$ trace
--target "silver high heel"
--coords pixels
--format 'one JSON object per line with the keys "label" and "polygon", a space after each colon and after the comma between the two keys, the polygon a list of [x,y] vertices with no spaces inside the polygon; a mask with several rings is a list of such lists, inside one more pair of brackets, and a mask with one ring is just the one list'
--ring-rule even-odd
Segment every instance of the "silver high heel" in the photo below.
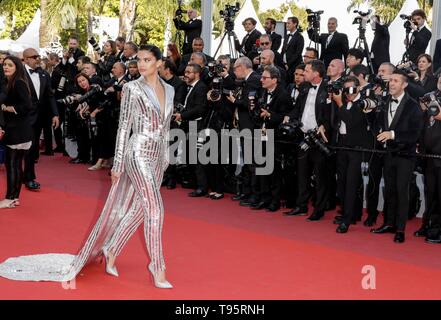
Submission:
{"label": "silver high heel", "polygon": [[116,266],[114,265],[111,267],[109,267],[108,260],[108,253],[107,248],[103,247],[102,251],[105,259],[106,265],[106,272],[111,275],[117,277],[119,276]]}
{"label": "silver high heel", "polygon": [[170,289],[174,287],[167,281],[162,282],[158,280],[154,271],[151,264],[150,265],[149,263],[148,268],[151,273],[152,279],[154,283],[154,285],[158,288],[166,289]]}

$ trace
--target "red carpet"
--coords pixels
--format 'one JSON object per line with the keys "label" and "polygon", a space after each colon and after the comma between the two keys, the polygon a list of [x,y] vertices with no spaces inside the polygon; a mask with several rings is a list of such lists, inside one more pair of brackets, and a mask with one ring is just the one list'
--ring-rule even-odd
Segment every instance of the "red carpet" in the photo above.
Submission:
{"label": "red carpet", "polygon": [[[76,280],[75,289],[66,290],[59,283],[19,282],[0,279],[0,299],[441,299],[441,246],[425,244],[423,240],[412,236],[421,221],[417,219],[408,224],[407,239],[404,244],[393,244],[393,235],[373,235],[362,224],[353,225],[347,235],[336,234],[332,219],[335,213],[328,213],[324,220],[317,222],[307,222],[304,217],[286,217],[281,214],[249,210],[228,199],[217,201],[187,198],[188,190],[163,190],[166,213],[164,240],[168,278],[176,288],[172,290],[161,290],[154,288],[146,268],[148,261],[141,229],[130,241],[117,262],[120,278],[115,278],[107,275],[100,263],[87,266]],[[42,253],[76,253],[100,211],[109,187],[110,179],[106,171],[88,172],[86,166],[67,164],[67,158],[42,156],[37,168],[42,189],[39,193],[23,190],[20,208],[0,210],[0,261],[12,256]],[[362,289],[362,268],[366,265],[374,266],[376,273],[376,290]],[[4,194],[5,185],[4,170],[2,168],[0,194]]]}

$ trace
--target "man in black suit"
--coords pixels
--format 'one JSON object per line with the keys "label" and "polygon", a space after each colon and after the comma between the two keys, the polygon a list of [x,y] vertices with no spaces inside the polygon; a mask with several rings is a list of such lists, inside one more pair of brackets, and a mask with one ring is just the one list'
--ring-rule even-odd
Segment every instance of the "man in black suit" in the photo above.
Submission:
{"label": "man in black suit", "polygon": [[390,41],[390,36],[388,26],[381,23],[380,16],[374,15],[371,20],[372,29],[374,30],[374,37],[371,48],[371,56],[373,68],[376,74],[380,65],[385,62],[390,62],[390,55],[389,51]]}
{"label": "man in black suit", "polygon": [[27,188],[31,190],[36,190],[40,189],[40,184],[35,181],[36,177],[35,170],[35,163],[39,156],[39,141],[41,130],[44,129],[44,137],[46,148],[45,154],[49,155],[53,155],[52,146],[52,135],[51,126],[57,128],[59,124],[58,110],[51,86],[50,76],[39,67],[40,61],[40,57],[38,53],[35,49],[30,48],[23,51],[23,57],[26,73],[31,91],[32,107],[29,114],[30,124],[34,130],[34,135],[31,148],[25,156],[24,178],[24,182]]}
{"label": "man in black suit", "polygon": [[[338,107],[338,115],[339,125],[337,142],[338,146],[352,148],[362,147],[367,148],[371,148],[368,128],[370,128],[366,113],[361,103],[360,88],[360,84],[357,78],[353,76],[349,76],[344,81],[343,99],[341,91],[339,94],[332,94],[332,98],[336,103]],[[343,213],[343,217],[340,221],[336,220],[339,225],[336,231],[338,233],[347,233],[350,224],[355,222],[357,215],[361,216],[362,210],[362,196],[363,192],[359,192],[363,187],[361,171],[361,164],[366,157],[364,153],[355,151],[342,150],[338,150],[337,157],[337,177],[338,193],[342,203]]]}
{"label": "man in black suit", "polygon": [[201,35],[202,29],[202,21],[199,19],[197,19],[197,11],[194,9],[189,9],[187,12],[189,20],[185,22],[180,19],[175,15],[175,18],[173,19],[175,26],[177,30],[183,30],[185,34],[182,50],[183,55],[192,53],[192,46],[193,40]]}
{"label": "man in black suit", "polygon": [[[305,134],[311,130],[317,130],[324,142],[328,142],[326,134],[330,126],[330,110],[331,108],[324,78],[326,74],[325,64],[317,59],[306,64],[304,75],[305,82],[300,95],[292,112],[288,115],[290,119],[294,119],[299,121],[303,124],[301,129]],[[307,221],[316,221],[322,218],[326,209],[328,176],[326,170],[326,159],[324,154],[316,147],[312,147],[305,151],[303,150],[299,151],[297,167],[298,181],[298,188],[299,192],[296,207],[291,211],[284,214],[293,216],[302,215],[306,215],[308,211],[308,201],[310,197],[310,192],[309,188],[311,175],[310,165],[313,167],[316,178],[316,190],[315,209]]]}
{"label": "man in black suit", "polygon": [[287,81],[289,83],[293,82],[294,73],[296,66],[302,63],[302,54],[304,46],[304,38],[298,30],[299,21],[297,17],[289,17],[286,24],[287,33],[285,37],[282,49],[282,57],[288,74]]}
{"label": "man in black suit", "polygon": [[[197,134],[202,128],[203,121],[207,111],[207,96],[208,88],[201,79],[201,67],[197,64],[190,64],[186,67],[184,79],[188,86],[187,89],[188,91],[184,101],[184,111],[174,114],[175,121],[179,122],[182,121],[180,128],[191,135]],[[189,194],[190,197],[201,197],[206,195],[208,191],[208,186],[207,175],[205,171],[205,167],[201,164],[195,164],[195,169],[197,184],[197,189]],[[191,132],[190,131],[189,121],[197,121],[197,133]],[[190,149],[187,148],[187,159],[189,156]]]}
{"label": "man in black suit", "polygon": [[256,46],[256,41],[260,38],[261,34],[256,28],[257,21],[253,18],[246,18],[242,23],[244,28],[247,33],[243,39],[241,44],[237,38],[235,38],[235,46],[236,50],[240,52],[242,55],[246,56],[252,60],[257,56],[257,51],[253,50]]}
{"label": "man in black suit", "polygon": [[67,62],[72,64],[75,66],[78,59],[80,57],[85,55],[85,52],[80,49],[79,46],[79,41],[77,37],[75,36],[70,36],[69,40],[68,41],[68,46],[69,58]]}
{"label": "man in black suit", "polygon": [[102,87],[103,87],[104,83],[101,77],[98,76],[97,71],[97,65],[91,62],[86,62],[88,63],[84,63],[83,66],[82,72],[89,77],[90,83],[91,84],[96,84]]}
{"label": "man in black suit", "polygon": [[124,48],[126,41],[124,37],[117,37],[115,41],[118,52],[116,56],[116,60],[118,61],[122,61],[123,54],[124,52]]}
{"label": "man in black suit", "polygon": [[350,75],[351,71],[355,66],[360,65],[363,61],[364,57],[364,53],[359,49],[355,48],[351,48],[348,52],[346,59],[346,67],[344,72],[344,76],[346,76]]}
{"label": "man in black suit", "polygon": [[124,48],[122,57],[121,58],[121,62],[125,63],[127,67],[129,62],[137,59],[138,46],[133,42],[131,41],[124,43]]}
{"label": "man in black suit", "polygon": [[321,53],[320,60],[324,61],[326,68],[333,59],[345,59],[347,55],[349,49],[348,38],[346,34],[337,32],[336,30],[338,25],[336,18],[329,18],[328,23],[328,33],[323,33],[319,35],[315,33],[312,27],[307,30],[309,38],[313,41],[321,44]]}
{"label": "man in black suit", "polygon": [[[270,49],[266,49],[261,52],[259,59],[260,60],[260,64],[256,69],[256,71],[260,74],[262,74],[265,67],[270,66],[274,66],[279,70],[280,76],[279,84],[284,87],[286,87],[287,81],[287,74],[286,70],[282,67],[278,66],[275,62],[275,56],[274,52]],[[256,60],[258,58],[255,58],[255,62]]]}
{"label": "man in black suit", "polygon": [[436,43],[433,59],[433,69],[435,74],[438,75],[441,73],[441,39],[438,39]]}
{"label": "man in black suit", "polygon": [[427,47],[430,41],[432,35],[425,25],[426,19],[426,15],[424,11],[419,9],[413,11],[411,15],[412,19],[411,27],[413,31],[411,35],[410,39],[406,38],[405,41],[405,45],[409,41],[409,46],[408,50],[409,56],[409,60],[416,64],[419,56],[420,55],[426,52]]}
{"label": "man in black suit", "polygon": [[374,233],[395,233],[394,242],[401,243],[405,242],[405,228],[408,216],[409,204],[409,186],[415,163],[416,145],[421,133],[424,124],[422,111],[418,103],[409,96],[405,91],[408,81],[407,75],[401,71],[397,70],[391,76],[389,82],[389,92],[391,96],[386,109],[378,113],[379,133],[376,139],[383,144],[387,152],[384,162],[385,198],[387,201],[387,213],[385,223],[379,228],[370,230]]}
{"label": "man in black suit", "polygon": [[[250,93],[257,93],[261,88],[260,76],[253,70],[252,61],[246,57],[239,57],[234,64],[234,73],[237,79],[244,81],[243,86],[237,96],[231,95],[227,97],[230,102],[234,104],[235,108],[235,118],[238,122],[238,128],[240,131],[248,129],[252,134],[255,127],[255,124],[249,112],[250,99]],[[249,206],[257,204],[258,200],[256,192],[254,170],[253,164],[244,164],[241,174],[242,180],[242,190],[237,195],[233,197],[233,200],[241,200],[241,205],[245,206]],[[244,151],[244,143],[242,139],[241,146]]]}
{"label": "man in black suit", "polygon": [[[275,66],[266,66],[261,77],[261,82],[264,89],[257,105],[260,109],[260,114],[256,114],[254,110],[254,115],[257,119],[256,121],[261,132],[261,135],[264,151],[266,147],[266,134],[267,130],[275,130],[274,136],[277,136],[278,127],[282,123],[284,116],[291,107],[291,102],[288,93],[281,84],[281,78],[279,69]],[[281,146],[276,142],[274,148],[275,159],[273,172],[268,175],[262,175],[256,176],[257,184],[259,192],[259,202],[251,208],[255,209],[261,209],[265,208],[272,213],[280,209],[280,205],[282,178],[282,171],[280,158]]]}
{"label": "man in black suit", "polygon": [[191,59],[192,53],[198,53],[197,52],[203,53],[205,57],[206,63],[207,63],[215,60],[210,56],[208,55],[203,52],[204,48],[204,42],[202,38],[198,37],[193,39],[192,46],[192,51],[193,52],[182,56],[181,62],[179,66],[177,66],[178,68],[177,75],[180,76],[184,76],[184,72],[187,66]]}
{"label": "man in black suit", "polygon": [[[285,69],[285,64],[283,61],[282,55],[278,52],[272,49],[272,41],[269,35],[265,34],[264,34],[260,36],[259,47],[256,51],[261,53],[265,50],[271,50],[274,54],[274,64],[280,67]],[[253,63],[256,69],[260,64],[260,56],[256,56],[253,60]]]}
{"label": "man in black suit", "polygon": [[271,50],[272,50],[276,52],[278,51],[281,45],[282,41],[282,37],[281,35],[276,33],[275,31],[276,25],[276,20],[272,18],[267,18],[265,21],[264,28],[266,32],[267,35],[269,35],[272,43],[271,46]]}

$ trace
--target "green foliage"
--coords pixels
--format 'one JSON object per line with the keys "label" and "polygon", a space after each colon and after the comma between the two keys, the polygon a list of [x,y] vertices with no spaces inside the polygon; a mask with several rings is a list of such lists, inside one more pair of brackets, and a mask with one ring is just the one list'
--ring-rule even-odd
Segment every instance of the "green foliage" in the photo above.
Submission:
{"label": "green foliage", "polygon": [[29,24],[32,20],[40,4],[40,0],[9,0],[5,1],[0,1],[0,10],[5,16],[5,25],[6,27],[4,31],[0,33],[0,38],[9,38],[15,40],[24,32]]}

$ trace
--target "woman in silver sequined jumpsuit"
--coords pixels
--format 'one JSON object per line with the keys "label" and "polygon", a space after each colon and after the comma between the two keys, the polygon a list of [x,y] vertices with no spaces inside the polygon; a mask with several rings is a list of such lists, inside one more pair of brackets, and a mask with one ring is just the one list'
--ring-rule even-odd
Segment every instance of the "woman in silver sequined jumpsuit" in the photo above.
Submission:
{"label": "woman in silver sequined jumpsuit", "polygon": [[165,278],[165,266],[161,241],[164,212],[160,190],[163,174],[168,164],[168,135],[173,106],[174,89],[159,78],[157,70],[162,62],[160,50],[156,47],[148,45],[140,48],[138,55],[138,66],[142,77],[123,86],[123,96],[121,104],[121,111],[114,162],[112,170],[112,186],[102,213],[82,248],[77,255],[63,254],[49,254],[26,256],[11,258],[0,264],[0,276],[15,280],[36,281],[68,281],[73,279],[85,265],[103,255],[106,260],[106,271],[110,274],[117,276],[114,260],[140,224],[144,221],[144,232],[147,247],[151,260],[148,268],[153,276],[154,284],[161,288],[172,288]]}

